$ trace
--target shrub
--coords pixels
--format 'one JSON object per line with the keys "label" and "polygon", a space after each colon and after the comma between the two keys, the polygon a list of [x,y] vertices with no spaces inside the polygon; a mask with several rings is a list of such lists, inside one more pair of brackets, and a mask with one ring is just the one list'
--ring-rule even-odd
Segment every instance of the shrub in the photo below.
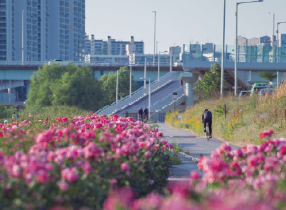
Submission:
{"label": "shrub", "polygon": [[157,140],[163,135],[156,127],[152,128],[147,124],[143,124],[130,118],[121,118],[116,115],[111,117],[92,115],[88,115],[84,117],[45,119],[31,122],[26,120],[19,123],[1,124],[0,143],[2,150],[0,154],[0,176],[3,181],[0,184],[1,193],[0,198],[2,208],[8,207],[12,209],[47,209],[58,205],[75,208],[87,206],[93,209],[100,209],[109,189],[130,186],[140,196],[146,195],[155,189],[162,194],[169,173],[170,161],[169,149],[169,144],[164,140]]}
{"label": "shrub", "polygon": [[[286,166],[286,142],[284,138],[270,140],[273,130],[269,130],[260,133],[260,139],[263,140],[261,146],[249,145],[238,149],[232,152],[230,145],[224,143],[211,154],[211,157],[204,156],[199,159],[198,168],[203,171],[203,177],[199,171],[193,171],[190,175],[190,181],[186,182],[171,183],[168,187],[166,194],[169,196],[163,196],[156,193],[149,194],[144,198],[137,199],[133,192],[129,187],[111,192],[104,204],[105,209],[151,209],[155,210],[164,209],[196,209],[200,210],[207,209],[213,210],[226,209],[245,209],[249,210],[256,209],[285,209],[286,205],[286,180],[285,176]],[[128,197],[123,195],[129,195]]]}

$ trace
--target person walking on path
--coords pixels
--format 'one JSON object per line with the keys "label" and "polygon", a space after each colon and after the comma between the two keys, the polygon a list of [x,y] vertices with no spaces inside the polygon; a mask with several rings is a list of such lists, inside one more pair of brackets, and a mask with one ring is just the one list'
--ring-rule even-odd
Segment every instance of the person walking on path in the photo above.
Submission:
{"label": "person walking on path", "polygon": [[184,80],[180,79],[180,86],[183,86],[183,81]]}
{"label": "person walking on path", "polygon": [[148,109],[146,107],[144,110],[144,117],[147,123],[148,119]]}
{"label": "person walking on path", "polygon": [[15,111],[12,115],[12,119],[17,119],[17,114],[15,114]]}
{"label": "person walking on path", "polygon": [[138,112],[139,116],[139,120],[143,122],[143,109],[141,107]]}

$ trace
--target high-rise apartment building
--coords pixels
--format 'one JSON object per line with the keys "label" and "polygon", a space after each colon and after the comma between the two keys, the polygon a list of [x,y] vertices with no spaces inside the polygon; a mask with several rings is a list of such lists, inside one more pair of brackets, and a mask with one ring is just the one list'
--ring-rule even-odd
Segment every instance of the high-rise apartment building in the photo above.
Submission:
{"label": "high-rise apartment building", "polygon": [[134,49],[134,53],[137,54],[144,54],[144,42],[142,41],[134,41],[134,37],[132,36],[131,36],[129,41],[117,41],[109,36],[108,36],[106,41],[94,39],[94,34],[93,36],[92,34],[90,39],[89,36],[86,36],[85,45],[85,54],[96,55],[123,55],[132,54],[126,51],[132,49]]}
{"label": "high-rise apartment building", "polygon": [[23,45],[23,52],[24,61],[48,61],[54,59],[61,59],[66,61],[70,60],[77,61],[84,61],[85,30],[85,0],[0,0],[0,61],[22,61],[22,43]]}

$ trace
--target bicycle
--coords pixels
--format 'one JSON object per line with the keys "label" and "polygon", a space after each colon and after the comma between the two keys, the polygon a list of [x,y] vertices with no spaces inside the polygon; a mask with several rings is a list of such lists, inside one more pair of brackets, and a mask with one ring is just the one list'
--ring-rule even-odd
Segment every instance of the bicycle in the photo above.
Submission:
{"label": "bicycle", "polygon": [[207,122],[206,125],[206,136],[208,142],[209,140],[210,133],[209,128],[209,122]]}

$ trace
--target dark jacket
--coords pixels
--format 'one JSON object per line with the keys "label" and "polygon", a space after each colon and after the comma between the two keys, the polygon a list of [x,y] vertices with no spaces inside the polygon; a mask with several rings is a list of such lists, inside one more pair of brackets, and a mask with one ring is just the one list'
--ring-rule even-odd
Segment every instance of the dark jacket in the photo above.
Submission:
{"label": "dark jacket", "polygon": [[213,120],[212,119],[212,113],[209,111],[204,111],[203,115],[202,116],[202,121],[205,122]]}
{"label": "dark jacket", "polygon": [[143,111],[140,107],[139,111],[139,115],[143,115]]}
{"label": "dark jacket", "polygon": [[144,110],[144,114],[147,115],[148,113],[148,109],[146,107]]}

